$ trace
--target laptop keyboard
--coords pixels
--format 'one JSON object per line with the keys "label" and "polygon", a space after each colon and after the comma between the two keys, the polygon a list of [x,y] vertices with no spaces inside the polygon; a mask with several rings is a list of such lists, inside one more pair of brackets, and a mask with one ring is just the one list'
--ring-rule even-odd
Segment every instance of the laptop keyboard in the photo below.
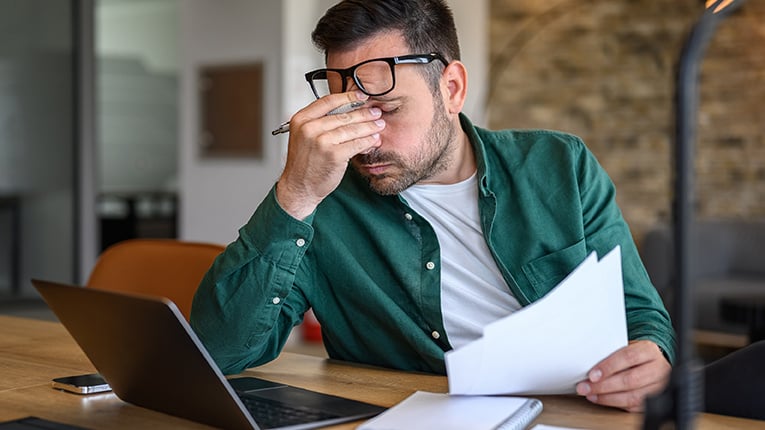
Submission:
{"label": "laptop keyboard", "polygon": [[305,423],[309,423],[334,418],[338,416],[326,412],[305,407],[287,405],[280,402],[268,399],[247,397],[246,395],[240,397],[243,403],[250,413],[255,421],[261,428],[266,429],[276,428]]}

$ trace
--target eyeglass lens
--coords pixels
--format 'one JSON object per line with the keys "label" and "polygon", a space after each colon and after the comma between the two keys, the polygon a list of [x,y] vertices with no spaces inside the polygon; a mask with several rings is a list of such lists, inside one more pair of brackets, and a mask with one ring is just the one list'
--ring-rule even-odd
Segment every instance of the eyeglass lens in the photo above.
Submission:
{"label": "eyeglass lens", "polygon": [[[391,90],[394,84],[394,80],[393,71],[390,64],[386,61],[372,61],[363,64],[357,67],[354,72],[355,76],[355,82],[360,88],[363,91],[369,95],[379,95]],[[318,96],[322,97],[331,93],[338,93],[350,89],[350,84],[346,82],[347,87],[343,88],[343,77],[339,72],[328,70],[325,73],[315,74],[311,79]]]}

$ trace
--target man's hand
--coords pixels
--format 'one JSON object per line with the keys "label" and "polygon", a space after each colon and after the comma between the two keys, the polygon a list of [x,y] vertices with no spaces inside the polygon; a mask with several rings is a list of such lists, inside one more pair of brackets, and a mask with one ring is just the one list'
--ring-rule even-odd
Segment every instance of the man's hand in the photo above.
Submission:
{"label": "man's hand", "polygon": [[590,401],[596,404],[621,408],[631,412],[638,412],[643,411],[645,398],[662,390],[668,381],[671,367],[659,348],[655,343],[645,340],[630,341],[629,345],[615,352],[592,368],[588,374],[588,380],[578,383],[576,388],[577,394],[585,396]]}
{"label": "man's hand", "polygon": [[380,133],[386,124],[381,118],[381,109],[374,107],[363,107],[351,112],[327,116],[328,112],[346,103],[368,99],[359,90],[322,97],[298,112],[290,120],[290,133],[287,160],[276,190],[276,196],[282,208],[294,218],[303,219],[310,215],[319,203],[338,186],[343,177],[350,159],[357,154],[371,150],[380,145]]}

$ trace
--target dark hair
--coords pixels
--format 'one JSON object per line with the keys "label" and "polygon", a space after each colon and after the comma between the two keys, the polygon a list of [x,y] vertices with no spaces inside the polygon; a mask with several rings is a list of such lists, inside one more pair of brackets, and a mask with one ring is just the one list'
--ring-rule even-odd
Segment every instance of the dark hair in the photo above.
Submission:
{"label": "dark hair", "polygon": [[[439,53],[449,61],[460,60],[460,49],[452,12],[444,0],[344,0],[329,9],[317,24],[312,34],[313,44],[327,56],[328,51],[352,49],[354,45],[381,33],[392,31],[400,31],[413,54]],[[436,75],[431,67],[425,67],[426,75],[430,77],[432,82],[437,82],[441,68]]]}

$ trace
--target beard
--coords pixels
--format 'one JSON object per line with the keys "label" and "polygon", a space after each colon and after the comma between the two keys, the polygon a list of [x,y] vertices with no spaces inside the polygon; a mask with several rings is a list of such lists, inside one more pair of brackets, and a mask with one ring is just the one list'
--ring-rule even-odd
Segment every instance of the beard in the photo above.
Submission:
{"label": "beard", "polygon": [[[375,192],[381,195],[396,195],[418,182],[428,179],[446,170],[452,159],[456,132],[446,113],[443,101],[439,94],[434,96],[435,104],[434,112],[429,129],[421,141],[420,150],[408,159],[394,153],[381,151],[377,148],[366,154],[359,154],[353,157],[351,161],[353,167],[360,175],[366,179],[370,188]],[[360,166],[370,164],[390,164],[392,172],[388,172],[381,174],[370,174],[364,171]]]}

